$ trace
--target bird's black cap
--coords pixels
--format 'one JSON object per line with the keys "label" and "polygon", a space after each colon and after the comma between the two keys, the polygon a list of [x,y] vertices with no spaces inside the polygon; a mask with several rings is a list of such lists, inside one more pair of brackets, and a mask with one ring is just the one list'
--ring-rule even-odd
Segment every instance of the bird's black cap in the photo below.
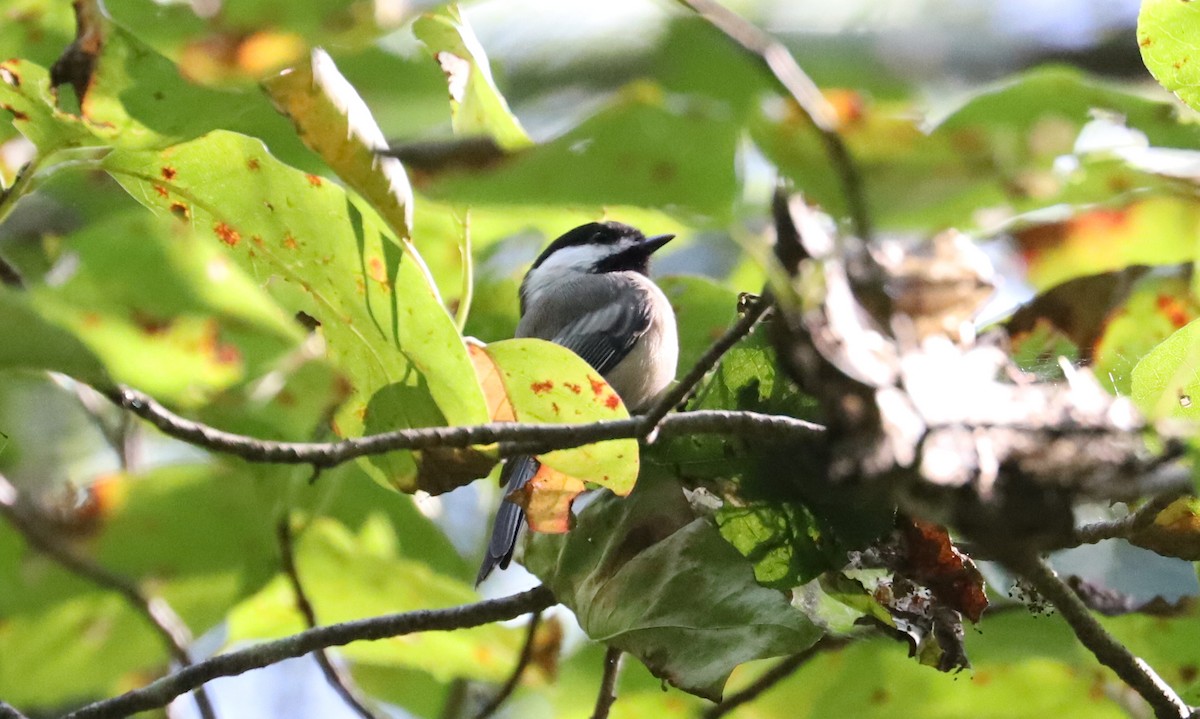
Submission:
{"label": "bird's black cap", "polygon": [[558,250],[574,246],[591,245],[616,245],[624,241],[633,240],[634,244],[598,262],[592,272],[637,271],[643,273],[647,272],[649,256],[672,239],[675,235],[662,235],[646,238],[640,230],[619,222],[610,221],[587,223],[568,231],[548,245],[533,264],[534,270]]}

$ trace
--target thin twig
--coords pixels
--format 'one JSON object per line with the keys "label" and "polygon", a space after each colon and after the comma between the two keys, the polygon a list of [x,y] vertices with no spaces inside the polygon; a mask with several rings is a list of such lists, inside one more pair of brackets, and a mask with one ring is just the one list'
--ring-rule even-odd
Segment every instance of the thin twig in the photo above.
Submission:
{"label": "thin twig", "polygon": [[542,616],[540,612],[535,612],[531,616],[523,646],[517,662],[509,677],[501,688],[483,708],[476,717],[476,719],[489,719],[514,691],[532,658],[536,634]]}
{"label": "thin twig", "polygon": [[1170,491],[1151,498],[1127,516],[1117,519],[1092,523],[1078,528],[1075,532],[1073,547],[1084,544],[1094,544],[1103,540],[1121,537],[1127,537],[1151,525],[1158,514],[1179,498],[1187,494],[1187,490],[1181,488],[1175,491]]}
{"label": "thin twig", "polygon": [[842,190],[856,235],[864,241],[870,241],[872,233],[862,177],[838,130],[838,114],[815,84],[799,65],[784,45],[767,33],[713,0],[677,0],[707,21],[744,49],[758,58],[784,89],[798,104],[803,114],[818,132],[830,161],[838,175]]}
{"label": "thin twig", "polygon": [[12,706],[0,699],[0,719],[29,719],[25,715]]}
{"label": "thin twig", "polygon": [[136,690],[86,706],[67,715],[62,719],[112,719],[164,706],[177,696],[216,678],[236,675],[310,653],[315,650],[363,640],[376,640],[425,631],[463,629],[506,620],[531,612],[544,610],[555,602],[550,589],[540,586],[526,592],[488,601],[436,610],[422,610],[381,616],[313,628],[291,636],[216,656],[182,669]]}
{"label": "thin twig", "polygon": [[[547,449],[562,449],[611,440],[639,437],[643,434],[644,419],[640,417],[576,425],[501,422],[471,426],[414,428],[326,443],[276,442],[233,434],[175,415],[146,394],[126,387],[103,391],[110,400],[143,418],[167,435],[210,450],[230,454],[255,462],[286,464],[309,464],[319,467],[330,467],[359,457],[403,449],[416,450],[438,447],[465,447],[507,443],[535,443]],[[820,425],[789,417],[750,412],[712,410],[674,414],[660,420],[658,430],[661,435],[710,434],[748,435],[767,439],[796,440],[824,430]],[[512,454],[512,448],[501,444],[500,454]]]}
{"label": "thin twig", "polygon": [[[186,646],[191,642],[191,633],[185,624],[164,599],[145,596],[133,581],[109,570],[79,555],[43,526],[42,522],[20,503],[17,490],[6,478],[0,475],[0,513],[25,539],[29,544],[51,558],[70,571],[103,588],[117,593],[139,614],[145,619],[162,641],[171,656],[184,669],[193,663]],[[215,715],[211,701],[202,688],[197,688],[193,696],[202,719],[214,719]]]}
{"label": "thin twig", "polygon": [[[277,525],[277,538],[280,549],[281,563],[295,595],[297,608],[303,616],[307,627],[314,628],[318,626],[318,619],[301,581],[295,561],[293,536],[291,530],[289,518],[285,515]],[[320,667],[327,681],[335,691],[352,710],[364,719],[382,719],[383,715],[376,713],[368,706],[351,685],[351,680],[333,664],[325,650],[319,649],[311,653]]]}
{"label": "thin twig", "polygon": [[622,663],[623,651],[614,647],[608,647],[604,659],[604,669],[592,719],[606,719],[612,706],[617,699],[616,689]]}
{"label": "thin twig", "polygon": [[1187,719],[1193,712],[1166,682],[1161,679],[1148,664],[1134,655],[1111,635],[1092,615],[1082,600],[1055,573],[1040,557],[1031,553],[1023,553],[1009,558],[1006,562],[1014,572],[1025,579],[1035,590],[1055,607],[1072,629],[1081,643],[1103,664],[1113,670],[1122,681],[1132,688],[1148,702],[1159,719]]}
{"label": "thin twig", "polygon": [[841,638],[831,638],[827,636],[806,649],[782,660],[766,671],[751,684],[738,692],[725,698],[721,702],[710,708],[702,715],[703,719],[718,719],[742,705],[752,701],[788,677],[821,652],[839,649],[846,645],[849,640]]}
{"label": "thin twig", "polygon": [[708,348],[684,378],[654,404],[641,418],[641,434],[648,441],[652,441],[669,412],[679,404],[734,345],[749,333],[761,318],[767,313],[771,306],[769,301],[765,297],[761,297],[748,307],[742,317]]}

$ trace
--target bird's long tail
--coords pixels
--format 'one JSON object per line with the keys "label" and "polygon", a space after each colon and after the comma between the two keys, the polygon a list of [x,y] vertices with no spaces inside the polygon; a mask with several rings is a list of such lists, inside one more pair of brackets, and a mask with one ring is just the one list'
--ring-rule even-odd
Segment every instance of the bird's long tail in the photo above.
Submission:
{"label": "bird's long tail", "polygon": [[[524,511],[520,506],[505,499],[501,504],[496,516],[490,541],[476,580],[476,585],[482,582],[497,566],[505,570],[511,561],[524,520]],[[540,465],[532,456],[520,456],[509,459],[502,471],[500,479],[504,487],[504,497],[509,496],[512,492],[523,488],[537,472]]]}

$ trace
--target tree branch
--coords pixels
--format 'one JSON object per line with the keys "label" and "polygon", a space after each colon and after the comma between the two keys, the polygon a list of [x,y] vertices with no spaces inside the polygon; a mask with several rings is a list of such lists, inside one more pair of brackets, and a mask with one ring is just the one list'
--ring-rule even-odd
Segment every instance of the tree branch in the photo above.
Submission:
{"label": "tree branch", "polygon": [[1024,578],[1039,593],[1053,604],[1073,630],[1079,640],[1103,664],[1113,670],[1122,681],[1132,688],[1148,702],[1158,719],[1187,719],[1193,712],[1166,682],[1161,679],[1143,660],[1135,656],[1109,633],[1092,615],[1084,603],[1037,554],[1025,553],[1008,558],[1006,562],[1013,571]]}
{"label": "tree branch", "polygon": [[622,663],[623,651],[614,647],[608,647],[604,659],[604,669],[595,708],[591,719],[606,719],[612,706],[616,700],[616,687]]}
{"label": "tree branch", "polygon": [[1078,528],[1075,532],[1072,546],[1097,543],[1103,540],[1129,536],[1153,523],[1158,514],[1176,500],[1188,493],[1189,488],[1180,488],[1173,491],[1168,491],[1152,498],[1125,517],[1112,520],[1095,522]]}
{"label": "tree branch", "polygon": [[[171,657],[184,668],[193,662],[186,647],[192,639],[190,630],[164,599],[143,595],[136,582],[106,569],[77,554],[44,526],[44,522],[20,503],[17,490],[4,476],[0,474],[0,513],[25,539],[30,545],[48,556],[68,570],[101,587],[118,594],[144,619],[159,636]],[[202,688],[198,688],[193,696],[202,719],[214,719],[215,715],[210,699]]]}
{"label": "tree branch", "polygon": [[[498,443],[522,443],[517,446],[500,446],[503,455],[526,453],[530,442],[546,451],[570,448],[603,441],[639,437],[643,430],[643,419],[639,417],[578,425],[501,422],[469,426],[406,429],[326,443],[276,442],[233,434],[178,416],[144,393],[128,388],[103,390],[110,400],[148,421],[166,435],[214,451],[234,455],[249,461],[285,464],[309,464],[319,467],[330,467],[358,457],[405,449],[418,450],[434,447],[465,447]],[[671,436],[690,434],[742,434],[784,440],[807,438],[825,429],[820,425],[789,417],[750,412],[724,411],[698,411],[671,415],[658,422],[659,434]]]}
{"label": "tree branch", "polygon": [[837,174],[856,235],[864,241],[870,241],[872,232],[862,178],[838,130],[838,114],[783,44],[767,33],[713,0],[677,0],[703,18],[749,53],[757,57],[785,91],[796,101],[804,116],[819,134],[826,153]]}
{"label": "tree branch", "polygon": [[518,661],[506,682],[478,714],[475,719],[489,719],[495,712],[512,693],[518,684],[533,655],[533,649],[536,632],[541,620],[541,612],[536,612],[531,615],[524,643]]}
{"label": "tree branch", "polygon": [[659,399],[641,418],[641,432],[648,442],[652,442],[664,419],[672,409],[685,399],[692,390],[734,345],[749,333],[758,322],[771,308],[770,302],[764,297],[759,297],[745,312],[742,317],[707,349],[684,378]]}
{"label": "tree branch", "polygon": [[526,592],[502,598],[438,610],[422,610],[382,616],[313,628],[291,636],[219,655],[184,668],[134,691],[89,705],[67,715],[62,719],[110,719],[164,706],[177,696],[216,678],[236,675],[310,653],[315,650],[363,640],[375,640],[425,631],[462,629],[514,618],[523,614],[543,610],[555,602],[549,589],[540,586]]}
{"label": "tree branch", "polygon": [[719,703],[709,709],[702,715],[704,719],[718,719],[744,704],[751,702],[783,680],[790,676],[819,653],[836,650],[845,646],[850,640],[841,638],[833,638],[826,636],[806,649],[782,660],[766,671],[751,684],[740,691],[725,698]]}
{"label": "tree branch", "polygon": [[[289,518],[285,515],[277,524],[277,538],[280,549],[281,563],[295,595],[297,607],[309,628],[318,627],[318,621],[313,607],[303,587],[294,558],[294,545]],[[328,683],[352,710],[364,719],[382,719],[382,715],[378,714],[371,709],[351,686],[350,679],[333,664],[328,655],[323,649],[317,649],[311,653],[320,667]]]}

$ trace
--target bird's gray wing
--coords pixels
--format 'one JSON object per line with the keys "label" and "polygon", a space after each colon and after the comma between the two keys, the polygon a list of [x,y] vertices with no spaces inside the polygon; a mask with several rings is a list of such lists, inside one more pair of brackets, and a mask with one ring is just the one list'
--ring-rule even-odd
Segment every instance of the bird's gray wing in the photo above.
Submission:
{"label": "bird's gray wing", "polygon": [[649,327],[651,322],[650,306],[646,303],[623,302],[615,299],[587,313],[562,327],[550,340],[571,350],[582,358],[600,374],[605,375],[619,364]]}
{"label": "bird's gray wing", "polygon": [[630,352],[651,324],[651,303],[637,301],[638,294],[644,291],[636,282],[610,274],[606,275],[585,275],[567,282],[552,296],[545,298],[522,317],[516,333],[517,337],[538,337],[566,347],[580,356],[602,375],[607,374]]}

